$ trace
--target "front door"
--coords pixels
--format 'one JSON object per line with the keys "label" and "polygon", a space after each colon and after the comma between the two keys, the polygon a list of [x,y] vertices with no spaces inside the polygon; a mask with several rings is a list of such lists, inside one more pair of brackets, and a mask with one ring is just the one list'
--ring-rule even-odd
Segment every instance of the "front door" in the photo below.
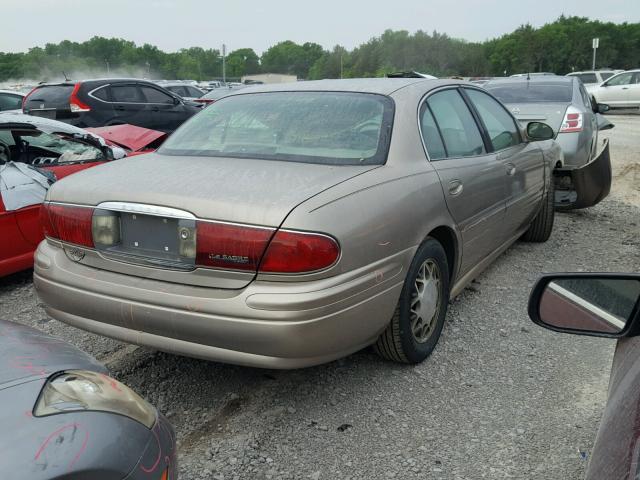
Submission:
{"label": "front door", "polygon": [[539,209],[545,186],[545,174],[543,157],[540,149],[536,144],[524,142],[515,119],[504,106],[488,94],[477,89],[465,88],[463,90],[476,111],[487,134],[491,149],[496,155],[496,159],[503,167],[504,178],[506,183],[506,205],[505,226],[507,237],[525,229],[529,224]]}
{"label": "front door", "polygon": [[607,81],[597,90],[596,94],[597,102],[607,104],[613,107],[625,106],[628,101],[628,93],[634,76],[634,72],[625,72],[612,77]]}
{"label": "front door", "polygon": [[185,119],[183,105],[181,101],[157,88],[146,85],[141,85],[140,89],[145,100],[150,123],[146,128],[168,132],[174,131]]}
{"label": "front door", "polygon": [[120,84],[111,84],[110,89],[111,99],[115,113],[115,120],[111,123],[118,124],[130,124],[148,128],[152,128],[146,125],[150,121],[146,118],[147,114],[144,99],[136,83],[122,83]]}
{"label": "front door", "polygon": [[465,273],[503,243],[506,234],[503,223],[505,214],[505,175],[504,166],[496,160],[496,155],[487,152],[478,126],[468,107],[457,89],[447,89],[431,94],[422,105],[420,112],[421,131],[430,160],[439,176],[448,208],[461,233],[463,243],[462,247],[461,272]]}

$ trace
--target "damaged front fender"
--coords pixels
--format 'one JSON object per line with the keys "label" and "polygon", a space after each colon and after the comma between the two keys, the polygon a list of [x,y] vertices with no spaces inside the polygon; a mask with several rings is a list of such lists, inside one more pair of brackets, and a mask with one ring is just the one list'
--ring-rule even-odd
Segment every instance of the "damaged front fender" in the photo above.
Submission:
{"label": "damaged front fender", "polygon": [[612,179],[612,171],[608,139],[605,139],[603,148],[600,153],[593,161],[579,168],[555,168],[554,173],[554,179],[556,188],[555,199],[555,208],[560,210],[580,209],[595,206],[610,194]]}

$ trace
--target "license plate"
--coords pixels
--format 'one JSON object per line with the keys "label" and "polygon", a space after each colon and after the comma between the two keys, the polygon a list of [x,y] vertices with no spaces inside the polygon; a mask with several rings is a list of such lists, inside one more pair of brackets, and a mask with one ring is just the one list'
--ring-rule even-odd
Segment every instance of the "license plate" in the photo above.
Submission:
{"label": "license plate", "polygon": [[125,253],[141,256],[175,260],[181,260],[179,245],[179,232],[184,220],[137,214],[124,213],[120,214],[121,241],[119,250]]}

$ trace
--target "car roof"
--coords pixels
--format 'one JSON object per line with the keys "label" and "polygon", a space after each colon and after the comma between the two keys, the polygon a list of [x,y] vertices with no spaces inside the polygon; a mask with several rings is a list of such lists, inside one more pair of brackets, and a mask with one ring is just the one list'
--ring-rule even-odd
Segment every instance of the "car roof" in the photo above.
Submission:
{"label": "car roof", "polygon": [[513,84],[518,83],[522,84],[531,83],[549,85],[562,85],[571,84],[579,80],[573,76],[536,76],[528,79],[525,77],[513,77],[494,79],[489,81],[490,85],[509,84]]}
{"label": "car roof", "polygon": [[123,82],[141,82],[146,83],[153,84],[157,85],[157,83],[151,80],[146,79],[134,78],[128,78],[125,77],[121,78],[103,78],[85,79],[71,80],[60,82],[47,82],[39,84],[35,87],[52,86],[73,86],[79,83],[106,83]]}
{"label": "car roof", "polygon": [[0,93],[13,94],[18,95],[23,97],[27,94],[17,91],[14,90],[0,89]]}
{"label": "car roof", "polygon": [[[272,84],[251,85],[251,91],[241,89],[237,91],[238,94],[286,91],[327,91],[368,93],[385,95],[389,95],[398,90],[408,86],[420,83],[436,88],[439,86],[448,85],[456,82],[449,79],[443,80],[433,80],[418,78],[361,78],[357,79],[323,80]],[[230,94],[235,93],[231,89]]]}

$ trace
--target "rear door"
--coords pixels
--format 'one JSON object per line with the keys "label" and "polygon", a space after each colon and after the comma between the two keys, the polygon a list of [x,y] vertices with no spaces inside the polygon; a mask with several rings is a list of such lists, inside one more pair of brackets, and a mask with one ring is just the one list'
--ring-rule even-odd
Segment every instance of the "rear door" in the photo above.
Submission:
{"label": "rear door", "polygon": [[154,128],[149,126],[150,120],[146,107],[145,100],[140,91],[137,84],[133,83],[121,83],[113,84],[109,87],[111,99],[115,113],[115,120],[111,123],[130,124],[136,125],[148,128]]}
{"label": "rear door", "polygon": [[422,135],[430,161],[440,177],[448,209],[460,229],[463,241],[461,269],[466,272],[499,246],[507,236],[503,223],[505,214],[505,174],[504,165],[496,159],[496,155],[487,151],[480,129],[461,94],[456,88],[442,90],[428,96],[420,107],[420,123]]}
{"label": "rear door", "polygon": [[185,119],[183,104],[177,98],[170,95],[166,92],[154,86],[143,84],[140,89],[145,100],[150,124],[147,128],[164,131],[174,131]]}
{"label": "rear door", "polygon": [[537,212],[544,192],[545,182],[544,162],[541,150],[533,143],[524,142],[516,122],[503,105],[486,93],[475,89],[465,88],[464,91],[477,112],[488,135],[491,149],[496,155],[496,160],[503,165],[506,184],[506,203],[505,226],[507,232],[516,232],[525,228]]}

